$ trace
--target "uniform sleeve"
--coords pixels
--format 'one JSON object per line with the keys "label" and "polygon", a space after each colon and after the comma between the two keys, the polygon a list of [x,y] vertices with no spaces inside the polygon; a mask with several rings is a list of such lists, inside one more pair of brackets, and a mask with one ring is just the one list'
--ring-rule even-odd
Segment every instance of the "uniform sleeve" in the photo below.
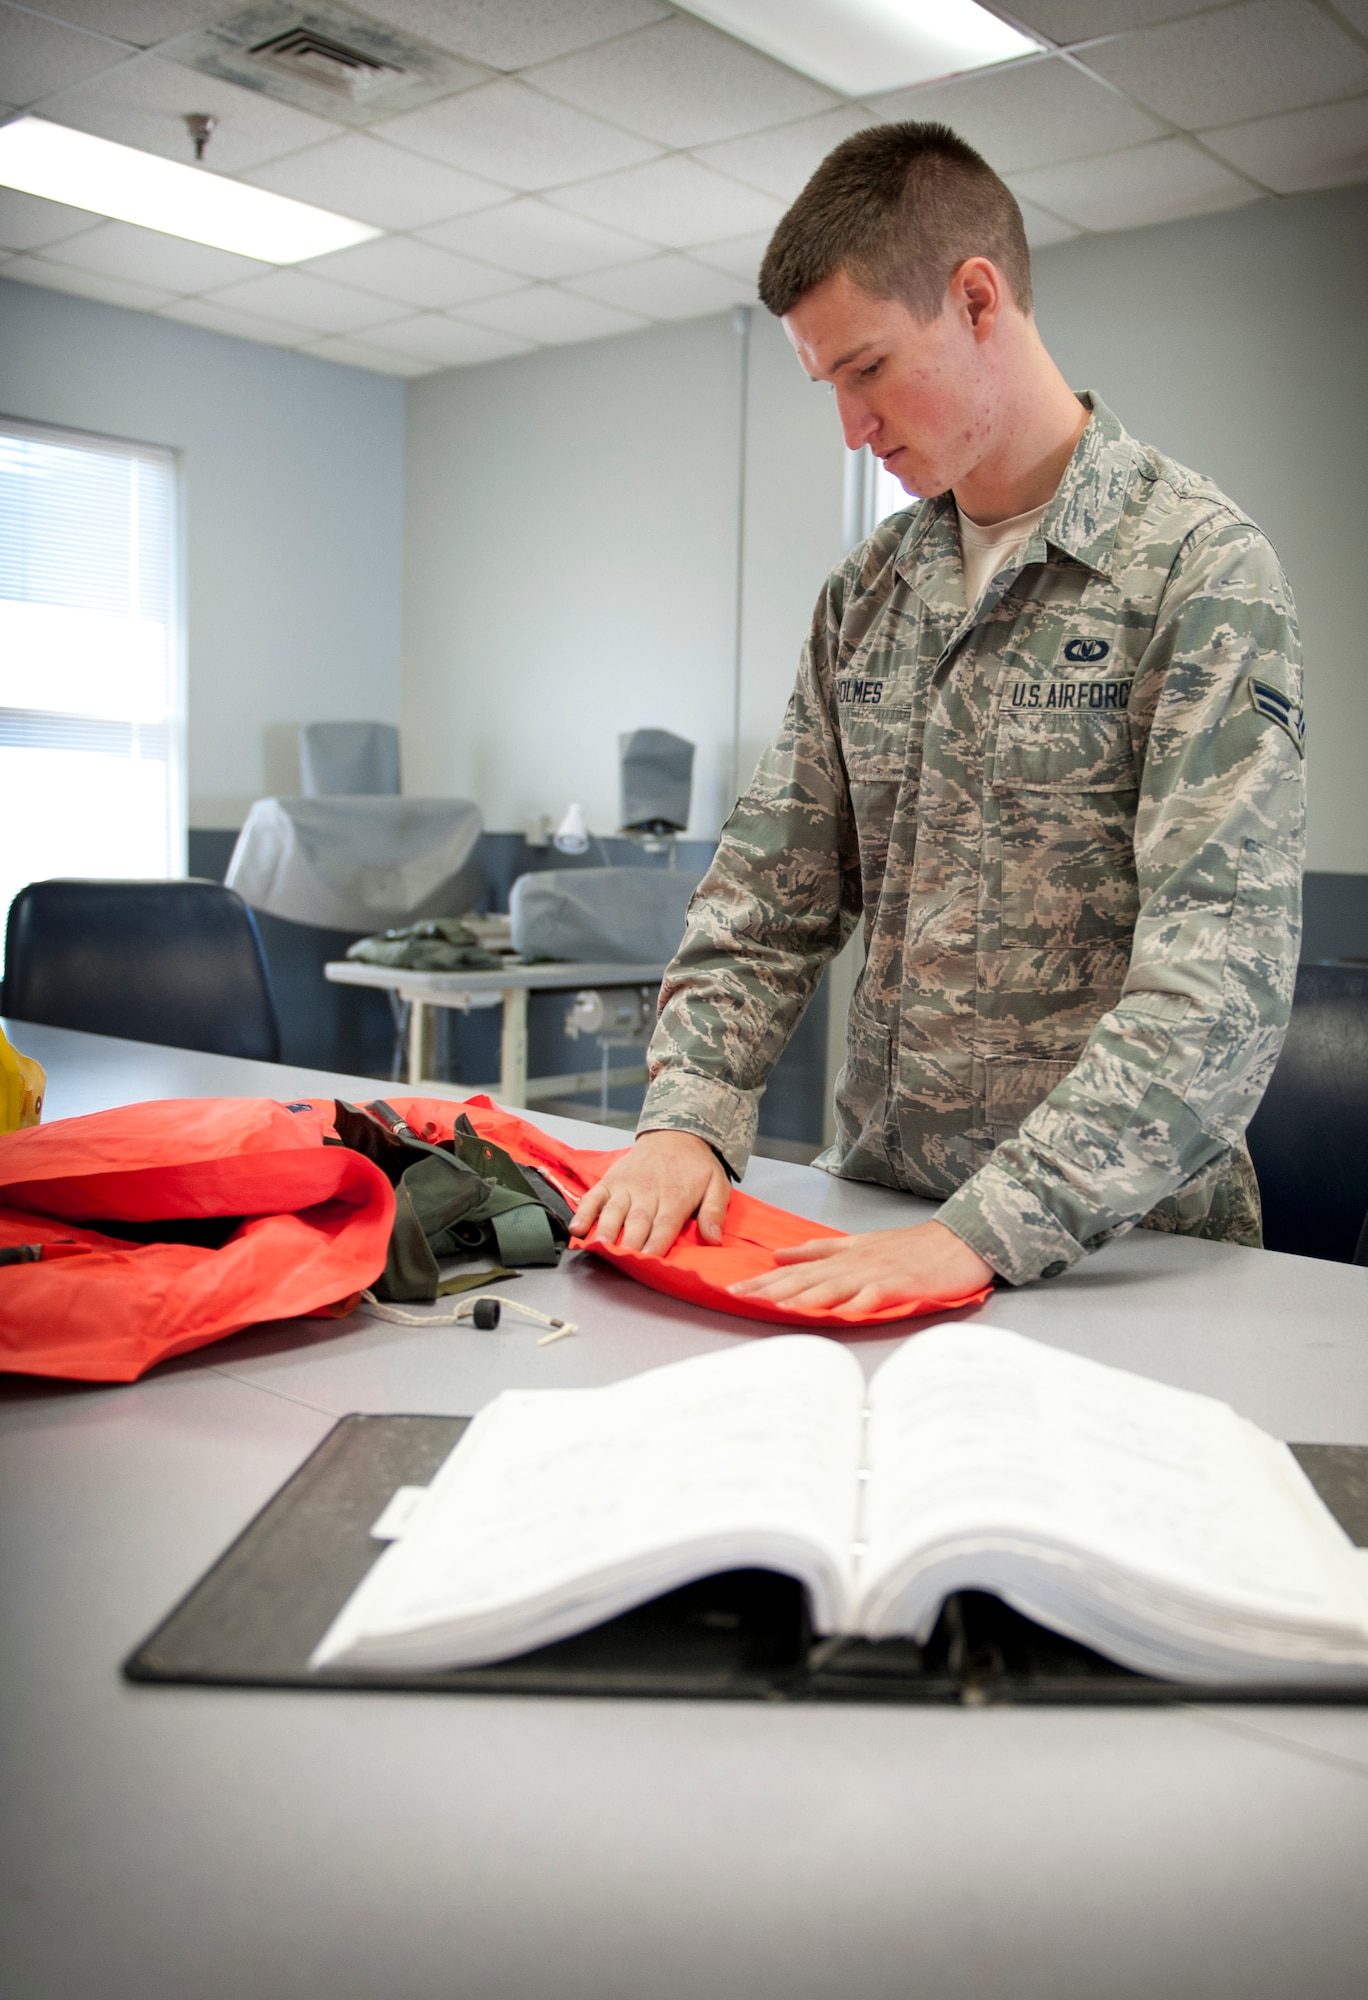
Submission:
{"label": "uniform sleeve", "polygon": [[1148,707],[1150,725],[1139,794],[1134,842],[1140,904],[1129,970],[1120,1002],[1098,1022],[1076,1067],[940,1211],[940,1219],[1013,1284],[1058,1274],[1109,1237],[1200,1183],[1204,1172],[1239,1143],[1277,1062],[1290,1011],[1299,943],[1304,804],[1299,641],[1290,593],[1271,547],[1249,524],[1228,521],[1189,540],[1170,574],[1153,638],[1138,668],[1132,702]]}
{"label": "uniform sleeve", "polygon": [[692,1132],[710,1143],[739,1178],[753,1148],[763,1085],[811,999],[823,969],[849,937],[861,908],[858,855],[845,767],[831,709],[829,668],[839,645],[841,571],[820,598],[783,725],[726,826],[714,861],[691,902],[683,942],[663,981],[658,1024],[647,1055],[650,1080],[637,1131],[671,1129]]}

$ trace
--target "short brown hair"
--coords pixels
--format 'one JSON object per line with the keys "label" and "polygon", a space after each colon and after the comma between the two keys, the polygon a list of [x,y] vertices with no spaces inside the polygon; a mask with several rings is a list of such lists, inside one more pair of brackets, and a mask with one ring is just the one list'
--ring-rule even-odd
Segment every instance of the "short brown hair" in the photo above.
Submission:
{"label": "short brown hair", "polygon": [[1009,189],[978,153],[944,124],[905,122],[873,127],[852,135],[829,154],[779,223],[762,262],[759,290],[762,301],[776,317],[786,314],[814,287],[840,269],[874,297],[899,299],[924,322],[939,315],[950,277],[968,257],[990,258],[1005,276],[1018,309],[1029,314],[1032,302],[1029,252],[1020,210]]}

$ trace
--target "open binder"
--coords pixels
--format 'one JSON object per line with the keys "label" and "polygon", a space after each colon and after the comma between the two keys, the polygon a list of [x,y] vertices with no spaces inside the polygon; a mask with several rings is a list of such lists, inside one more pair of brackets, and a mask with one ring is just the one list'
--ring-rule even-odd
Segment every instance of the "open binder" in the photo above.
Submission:
{"label": "open binder", "polygon": [[[947,1600],[929,1642],[813,1639],[802,1587],[785,1576],[746,1569],[703,1579],[577,1636],[492,1666],[424,1673],[308,1667],[314,1645],[385,1547],[370,1530],[399,1486],[427,1484],[470,1422],[457,1416],[346,1416],[186,1597],[124,1663],[124,1676],[135,1682],[295,1688],[674,1698],[960,1703],[1159,1703],[1175,1701],[1365,1701],[1364,1687],[1189,1686],[1136,1674],[1024,1618],[993,1597],[965,1590]],[[1291,1448],[1332,1513],[1359,1547],[1368,1547],[1368,1447],[1296,1445]]]}

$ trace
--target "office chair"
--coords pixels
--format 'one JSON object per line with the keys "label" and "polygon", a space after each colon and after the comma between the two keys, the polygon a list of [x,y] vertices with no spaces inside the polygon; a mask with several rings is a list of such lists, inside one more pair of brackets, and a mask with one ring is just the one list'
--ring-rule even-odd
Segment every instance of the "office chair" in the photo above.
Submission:
{"label": "office chair", "polygon": [[299,730],[299,752],[302,792],[307,798],[353,795],[397,795],[401,792],[398,730],[392,725],[373,722],[340,722],[307,724]]}
{"label": "office chair", "polygon": [[137,881],[51,879],[22,888],[9,909],[0,1011],[16,1019],[274,1063],[280,1059],[280,1034],[269,976],[252,912],[237,894],[214,882],[196,879]]}
{"label": "office chair", "polygon": [[1368,1261],[1368,967],[1330,963],[1305,963],[1299,966],[1288,1036],[1269,1088],[1247,1132],[1262,1197],[1265,1247],[1337,1261]]}

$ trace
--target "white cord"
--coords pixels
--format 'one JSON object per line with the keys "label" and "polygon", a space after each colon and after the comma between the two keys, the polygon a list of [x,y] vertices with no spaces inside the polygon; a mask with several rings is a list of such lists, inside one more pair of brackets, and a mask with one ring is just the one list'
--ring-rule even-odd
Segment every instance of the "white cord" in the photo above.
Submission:
{"label": "white cord", "polygon": [[361,1297],[370,1307],[373,1315],[390,1323],[419,1327],[453,1325],[471,1317],[476,1305],[483,1300],[494,1300],[502,1310],[546,1326],[551,1330],[538,1341],[537,1345],[547,1345],[578,1331],[578,1323],[554,1318],[496,1293],[462,1297],[450,1312],[433,1312],[420,1315],[380,1302],[372,1290],[363,1290]]}

